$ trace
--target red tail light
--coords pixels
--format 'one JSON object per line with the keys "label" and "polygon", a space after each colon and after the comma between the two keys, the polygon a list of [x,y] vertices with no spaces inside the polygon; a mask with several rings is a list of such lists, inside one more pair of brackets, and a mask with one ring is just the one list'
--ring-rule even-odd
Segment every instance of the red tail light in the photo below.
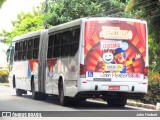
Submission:
{"label": "red tail light", "polygon": [[148,67],[144,68],[144,75],[147,76],[148,76]]}
{"label": "red tail light", "polygon": [[148,79],[148,67],[145,67],[144,70],[144,79]]}
{"label": "red tail light", "polygon": [[86,77],[86,72],[87,68],[86,65],[84,65],[80,64],[80,76],[82,77]]}

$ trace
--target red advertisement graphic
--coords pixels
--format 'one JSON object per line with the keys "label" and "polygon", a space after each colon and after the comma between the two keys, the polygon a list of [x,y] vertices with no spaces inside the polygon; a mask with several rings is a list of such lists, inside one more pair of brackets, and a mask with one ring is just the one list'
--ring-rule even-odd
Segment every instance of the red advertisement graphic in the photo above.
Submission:
{"label": "red advertisement graphic", "polygon": [[50,73],[53,73],[53,68],[57,62],[57,59],[49,59],[51,60],[47,60],[47,62],[48,68]]}
{"label": "red advertisement graphic", "polygon": [[38,60],[29,60],[30,70],[31,70],[31,74],[34,74],[37,78],[38,74]]}
{"label": "red advertisement graphic", "polygon": [[118,23],[114,22],[111,20],[107,20],[105,21],[87,21],[85,25],[85,49],[84,53],[85,57],[85,64],[87,67],[87,71],[98,72],[102,72],[131,73],[139,73],[143,74],[144,72],[146,56],[146,25],[145,23],[133,22],[121,21]]}

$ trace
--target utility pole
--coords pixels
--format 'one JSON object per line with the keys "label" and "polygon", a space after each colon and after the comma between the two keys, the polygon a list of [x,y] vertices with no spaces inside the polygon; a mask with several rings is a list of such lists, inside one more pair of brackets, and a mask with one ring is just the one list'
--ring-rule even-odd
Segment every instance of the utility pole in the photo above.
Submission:
{"label": "utility pole", "polygon": [[[45,9],[44,14],[46,15],[48,12],[48,0],[46,0],[45,3]],[[45,29],[48,29],[48,25],[47,22],[44,22],[44,25]]]}

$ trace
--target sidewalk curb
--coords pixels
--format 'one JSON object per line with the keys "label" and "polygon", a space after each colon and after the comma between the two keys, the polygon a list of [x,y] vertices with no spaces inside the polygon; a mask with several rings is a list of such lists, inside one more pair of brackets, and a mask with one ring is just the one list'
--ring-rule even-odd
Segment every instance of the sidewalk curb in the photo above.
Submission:
{"label": "sidewalk curb", "polygon": [[9,83],[0,83],[0,86],[10,87]]}
{"label": "sidewalk curb", "polygon": [[160,110],[158,106],[157,108],[156,106],[151,104],[147,104],[135,102],[127,101],[127,105],[138,107],[140,107],[154,110]]}
{"label": "sidewalk curb", "polygon": [[[146,104],[132,101],[127,101],[126,105],[137,107],[149,109],[154,110],[160,111],[160,102],[159,104],[158,102],[156,106],[151,104]],[[90,99],[92,100],[102,102],[104,103],[104,101],[100,99]]]}
{"label": "sidewalk curb", "polygon": [[160,111],[160,102],[157,102],[156,106],[156,110]]}

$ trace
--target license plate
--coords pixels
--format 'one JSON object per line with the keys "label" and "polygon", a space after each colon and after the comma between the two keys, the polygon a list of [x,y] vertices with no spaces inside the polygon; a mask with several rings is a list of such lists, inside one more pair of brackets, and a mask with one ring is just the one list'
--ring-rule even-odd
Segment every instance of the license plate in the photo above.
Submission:
{"label": "license plate", "polygon": [[120,90],[120,86],[109,86],[109,88],[107,89],[112,90]]}

